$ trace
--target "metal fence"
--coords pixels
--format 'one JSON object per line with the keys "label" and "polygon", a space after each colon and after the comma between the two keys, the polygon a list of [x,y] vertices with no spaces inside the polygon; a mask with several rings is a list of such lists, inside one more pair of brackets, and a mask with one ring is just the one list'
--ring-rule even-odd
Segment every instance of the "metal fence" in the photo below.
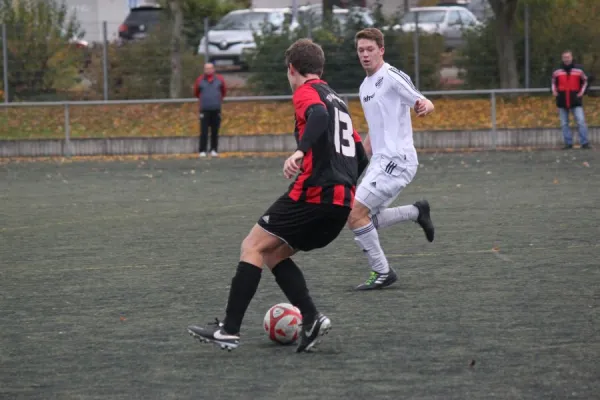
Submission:
{"label": "metal fence", "polygon": [[[0,109],[30,108],[41,107],[53,107],[62,108],[64,115],[64,139],[67,144],[66,148],[68,152],[71,136],[71,108],[78,106],[102,106],[135,105],[177,104],[196,103],[198,99],[192,98],[183,99],[162,99],[128,100],[72,101],[48,102],[18,102],[0,103]],[[488,96],[490,105],[489,111],[490,125],[490,131],[493,143],[498,129],[497,118],[497,100],[499,96],[507,96],[521,94],[535,95],[550,94],[550,89],[497,89],[493,90],[451,90],[422,92],[429,97],[441,96],[445,97],[472,96]],[[275,102],[290,101],[292,96],[286,95],[278,96],[249,96],[229,97],[225,98],[225,103],[235,103],[250,102],[254,103],[265,102]],[[339,95],[346,102],[358,99],[358,93],[347,93]],[[591,87],[590,91],[600,91],[600,87]]]}
{"label": "metal fence", "polygon": [[[2,94],[4,102],[14,101],[148,99],[161,99],[169,96],[169,79],[171,68],[168,36],[164,37],[162,43],[148,42],[148,38],[125,45],[119,44],[119,27],[122,21],[84,22],[86,37],[93,41],[93,47],[77,49],[77,69],[66,62],[64,49],[57,47],[49,60],[41,59],[43,67],[29,68],[26,59],[37,57],[30,37],[18,33],[30,28],[3,25],[1,29],[2,43]],[[391,48],[386,49],[386,60],[409,73],[420,90],[493,88],[499,86],[496,62],[465,62],[465,57],[455,52],[440,52],[431,45],[425,32],[428,28],[417,13],[414,30],[404,35],[405,39],[400,50]],[[543,35],[537,33],[542,25],[556,22],[540,20],[541,7],[535,8],[525,1],[524,8],[520,8],[515,31],[515,45],[518,51],[518,68],[522,87],[550,87],[551,67],[559,65],[561,52],[568,47],[585,57],[582,61],[587,68],[600,71],[600,55],[587,38],[577,37],[590,29],[581,29],[572,34],[557,28],[562,34],[552,40],[552,45],[539,42],[553,29],[550,25]],[[195,46],[196,54],[188,53],[182,63],[183,98],[192,95],[191,85],[202,70],[204,59],[226,62],[231,58],[218,58],[217,52],[222,35],[210,28],[206,20],[197,35],[199,44],[201,36],[213,37],[211,45]],[[230,75],[232,93],[252,94],[245,86],[246,79],[253,73],[262,73],[266,76],[272,71],[282,69],[280,60],[273,60],[271,64],[263,64],[260,70],[251,70],[243,74]],[[346,65],[337,74],[348,73],[348,79],[342,77],[335,86],[340,91],[353,91],[361,82],[356,78],[363,72],[355,59],[353,65]],[[328,59],[352,51],[340,45],[339,49],[328,47]],[[496,52],[493,37],[485,52]],[[539,48],[552,49],[552,54],[540,54]],[[588,24],[589,18],[583,15],[577,23]],[[276,80],[285,80],[283,72],[280,76],[272,76]],[[306,32],[309,37],[312,31],[310,27]],[[44,61],[53,69],[52,74]],[[394,24],[390,22],[387,27],[393,28]],[[170,31],[166,28],[164,34],[169,35]]]}

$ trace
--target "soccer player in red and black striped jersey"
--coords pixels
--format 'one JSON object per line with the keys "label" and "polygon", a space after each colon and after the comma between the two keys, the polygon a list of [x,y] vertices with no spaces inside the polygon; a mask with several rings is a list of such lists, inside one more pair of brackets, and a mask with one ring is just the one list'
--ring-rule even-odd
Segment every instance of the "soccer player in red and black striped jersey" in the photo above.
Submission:
{"label": "soccer player in red and black striped jersey", "polygon": [[298,251],[309,251],[327,246],[337,237],[344,227],[353,205],[355,189],[359,176],[368,164],[368,159],[360,138],[354,128],[346,105],[321,77],[326,58],[320,46],[307,39],[301,39],[293,44],[285,53],[288,80],[293,91],[293,102],[295,110],[295,134],[297,149],[284,163],[283,173],[287,179],[295,178],[288,191],[275,201],[259,219],[242,244],[241,255],[236,274],[232,280],[224,322],[218,322],[211,328],[188,326],[188,332],[203,341],[217,343],[221,348],[234,349],[239,345],[241,324],[246,311],[258,287],[264,264],[272,271],[278,284],[290,302],[301,310],[303,319],[297,352],[310,350],[319,336],[327,332],[331,325],[330,320],[318,311],[311,298],[302,272],[290,257]]}

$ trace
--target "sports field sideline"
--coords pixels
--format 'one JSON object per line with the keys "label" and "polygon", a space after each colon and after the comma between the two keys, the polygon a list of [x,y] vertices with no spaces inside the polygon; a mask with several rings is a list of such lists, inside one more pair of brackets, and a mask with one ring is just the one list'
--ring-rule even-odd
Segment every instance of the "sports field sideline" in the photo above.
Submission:
{"label": "sports field sideline", "polygon": [[351,289],[368,276],[368,266],[347,230],[329,248],[297,256],[318,307],[332,319],[333,329],[313,354],[296,354],[293,347],[273,345],[262,332],[261,321],[268,307],[285,299],[267,270],[245,319],[241,347],[230,353],[194,341],[184,330],[190,323],[207,323],[223,316],[229,283],[237,263],[241,241],[262,212],[288,185],[281,172],[283,158],[255,158],[7,163],[0,167],[0,399],[528,399],[593,399],[600,393],[600,210],[600,151],[421,154],[418,175],[396,203],[411,203],[423,196],[431,202],[437,240],[429,244],[418,227],[410,222],[380,232],[384,249],[400,277],[397,285],[378,292],[357,293]]}

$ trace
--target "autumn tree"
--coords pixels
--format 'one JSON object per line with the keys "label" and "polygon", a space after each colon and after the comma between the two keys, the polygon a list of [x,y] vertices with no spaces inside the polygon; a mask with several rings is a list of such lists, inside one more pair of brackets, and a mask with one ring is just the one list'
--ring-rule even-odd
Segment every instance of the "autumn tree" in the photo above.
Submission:
{"label": "autumn tree", "polygon": [[[72,39],[83,37],[84,33],[75,14],[69,12],[67,6],[55,0],[40,1],[32,0],[0,0],[0,24],[6,25],[8,62],[8,91],[11,98],[36,100],[55,99],[58,94],[66,91],[77,84],[79,70],[83,65],[83,51],[74,45]],[[0,65],[0,77],[3,73],[3,65]]]}
{"label": "autumn tree", "polygon": [[169,92],[171,98],[179,98],[182,94],[182,53],[186,47],[190,47],[195,50],[204,31],[204,19],[208,18],[214,22],[232,9],[248,6],[248,0],[231,0],[227,1],[215,0],[165,0],[168,6],[170,13],[171,35],[170,46],[171,69],[170,82],[170,88]]}
{"label": "autumn tree", "polygon": [[517,70],[517,61],[515,49],[514,35],[513,31],[518,0],[488,0],[491,6],[495,16],[496,49],[498,57],[498,65],[500,76],[500,84],[501,88],[517,88],[519,83],[519,78]]}
{"label": "autumn tree", "polygon": [[[514,42],[520,86],[524,86],[526,60],[528,56],[530,87],[548,87],[553,70],[561,63],[560,57],[563,50],[571,48],[577,63],[583,64],[587,74],[600,76],[600,43],[597,39],[600,35],[600,26],[597,22],[597,16],[600,12],[600,2],[593,0],[528,0],[519,2],[516,13],[514,25]],[[465,71],[465,82],[467,87],[476,89],[487,88],[499,88],[501,73],[503,66],[496,48],[496,24],[493,19],[490,23],[465,33],[466,44],[460,51],[460,56],[456,59],[457,67]],[[529,36],[525,36],[525,18],[528,14]],[[524,44],[527,39],[530,45]],[[527,5],[528,13],[524,13]],[[526,47],[529,52],[526,56]]]}
{"label": "autumn tree", "polygon": [[182,67],[182,53],[184,41],[183,34],[183,23],[182,0],[168,0],[169,6],[172,16],[172,32],[170,44],[171,64],[170,89],[169,92],[171,98],[177,98],[181,97],[182,77],[181,73]]}
{"label": "autumn tree", "polygon": [[334,0],[322,0],[323,16],[322,22],[326,25],[332,21],[333,8],[334,4]]}

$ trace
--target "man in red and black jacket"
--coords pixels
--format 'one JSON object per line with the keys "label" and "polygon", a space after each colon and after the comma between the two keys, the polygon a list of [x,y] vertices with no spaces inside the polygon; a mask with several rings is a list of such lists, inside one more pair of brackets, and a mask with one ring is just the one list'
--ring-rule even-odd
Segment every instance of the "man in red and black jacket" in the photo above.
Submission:
{"label": "man in red and black jacket", "polygon": [[200,125],[201,130],[199,151],[201,157],[205,157],[207,152],[208,133],[209,127],[211,131],[211,156],[218,156],[218,134],[221,122],[221,111],[223,99],[226,94],[226,88],[225,81],[221,75],[215,74],[215,69],[213,63],[207,63],[204,67],[204,73],[197,78],[194,85],[194,96],[199,99]]}
{"label": "man in red and black jacket", "polygon": [[587,136],[587,128],[583,108],[583,104],[582,100],[588,84],[588,79],[582,67],[573,63],[573,56],[571,51],[565,51],[562,55],[562,63],[561,67],[554,71],[552,79],[552,90],[553,94],[556,98],[556,104],[559,110],[559,114],[564,141],[565,145],[564,149],[571,149],[573,145],[572,137],[569,125],[569,111],[573,113],[578,129],[581,147],[588,150],[590,147]]}
{"label": "man in red and black jacket", "polygon": [[353,205],[355,189],[359,177],[369,162],[360,138],[354,129],[346,105],[321,77],[325,61],[322,48],[308,39],[301,39],[293,44],[285,53],[289,82],[294,92],[293,101],[295,111],[297,151],[285,161],[283,171],[286,178],[295,178],[288,191],[275,201],[259,219],[243,242],[240,261],[230,287],[225,320],[211,328],[193,326],[187,327],[190,334],[204,341],[215,343],[223,348],[233,349],[239,346],[240,329],[246,310],[258,287],[264,265],[271,269],[276,281],[291,304],[299,308],[302,314],[302,326],[299,334],[297,352],[309,351],[319,337],[330,329],[331,321],[317,310],[310,295],[302,272],[291,258],[298,251],[309,251],[324,247],[335,240],[344,227]]}

